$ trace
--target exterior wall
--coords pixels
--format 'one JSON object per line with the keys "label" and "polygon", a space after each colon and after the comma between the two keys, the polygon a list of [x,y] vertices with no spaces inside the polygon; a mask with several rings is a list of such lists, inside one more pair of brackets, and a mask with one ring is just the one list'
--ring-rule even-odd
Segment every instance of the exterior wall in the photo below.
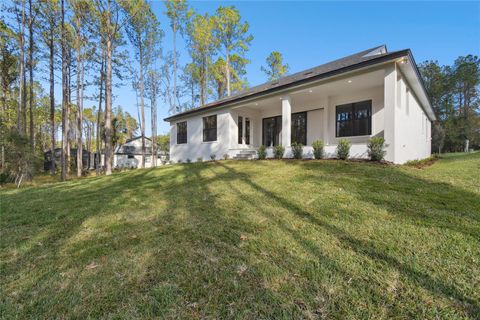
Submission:
{"label": "exterior wall", "polygon": [[[122,155],[114,155],[114,168],[140,168],[141,166],[142,156],[140,155],[136,155],[135,154],[133,158],[128,158],[128,155]],[[152,166],[151,155],[146,155],[146,159],[145,166],[146,168],[150,168]]]}
{"label": "exterior wall", "polygon": [[[368,140],[373,136],[382,136],[383,138],[385,125],[384,118],[384,105],[383,86],[379,87],[375,87],[365,91],[348,93],[348,92],[341,96],[335,96],[327,99],[328,107],[324,110],[326,120],[324,124],[324,134],[325,152],[327,157],[336,157],[336,149],[339,140],[344,139],[349,140],[351,144],[350,157],[355,158],[367,158],[367,148]],[[364,101],[367,100],[372,100],[372,122],[371,135],[348,137],[336,137],[336,106],[349,103]]]}
{"label": "exterior wall", "polygon": [[429,157],[431,153],[431,122],[421,107],[420,104],[401,74],[399,73],[397,77],[397,102],[395,116],[396,137],[395,138],[395,157],[394,162],[402,164],[410,160],[421,159]]}
{"label": "exterior wall", "polygon": [[[341,138],[336,138],[336,106],[349,103],[372,100],[372,130],[371,135],[348,137],[343,137],[351,142],[350,157],[355,158],[367,158],[367,148],[368,140],[374,136],[384,137],[387,145],[386,160],[401,164],[409,160],[426,158],[430,155],[431,123],[413,93],[397,68],[396,64],[392,63],[385,68],[384,84],[366,89],[348,92],[335,96],[325,96],[312,103],[304,104],[296,103],[294,99],[290,104],[291,113],[307,111],[307,144],[304,148],[304,158],[313,158],[312,141],[319,139],[324,141],[326,157],[335,157],[338,143]],[[280,100],[277,107],[255,110],[244,108],[228,108],[214,112],[193,116],[177,122],[187,121],[187,144],[176,145],[176,122],[171,122],[171,134],[170,159],[174,162],[191,160],[196,162],[199,157],[204,161],[210,159],[210,155],[215,154],[217,159],[227,154],[231,157],[236,155],[241,149],[256,148],[262,143],[262,118],[282,115],[282,111],[287,110]],[[203,142],[203,123],[202,118],[217,113],[217,142]],[[251,145],[238,144],[238,116],[247,117],[251,120]],[[285,157],[292,157],[291,149],[287,146]],[[267,151],[268,156],[274,155],[270,147]],[[283,144],[281,135],[280,144]]]}
{"label": "exterior wall", "polygon": [[[223,109],[216,112],[212,112],[193,116],[183,120],[176,121],[171,123],[170,134],[170,160],[174,162],[185,162],[188,160],[195,162],[200,158],[204,161],[209,160],[211,155],[215,154],[217,159],[222,158],[224,154],[229,153],[231,139],[236,138],[236,131],[232,131],[232,127],[236,126],[230,109]],[[209,142],[203,142],[203,117],[217,114],[217,141]],[[176,127],[176,122],[187,121],[187,144],[177,144],[176,141],[177,136]]]}

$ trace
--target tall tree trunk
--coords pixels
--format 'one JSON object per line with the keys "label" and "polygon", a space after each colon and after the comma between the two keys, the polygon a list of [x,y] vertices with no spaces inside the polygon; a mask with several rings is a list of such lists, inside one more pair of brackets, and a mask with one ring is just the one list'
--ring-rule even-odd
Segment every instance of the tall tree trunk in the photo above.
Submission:
{"label": "tall tree trunk", "polygon": [[61,13],[62,17],[61,26],[61,45],[62,67],[62,141],[61,164],[61,180],[64,181],[66,180],[68,175],[67,170],[68,137],[69,116],[68,111],[67,73],[66,41],[65,28],[65,17],[64,0],[61,0]]}
{"label": "tall tree trunk", "polygon": [[55,153],[55,132],[56,134],[55,125],[55,108],[54,85],[55,87],[54,78],[54,31],[51,27],[49,38],[49,49],[50,53],[49,66],[50,76],[49,80],[50,84],[50,115],[51,137],[51,152],[52,158],[50,170],[52,175],[56,173],[54,153]]}
{"label": "tall tree trunk", "polygon": [[176,33],[177,31],[176,20],[173,24],[173,54],[174,52],[173,61],[173,67],[174,77],[173,82],[174,80],[173,89],[173,108],[174,112],[178,112],[176,104],[177,100],[177,61],[176,40]]}
{"label": "tall tree trunk", "polygon": [[153,82],[156,80],[153,80],[152,83],[153,89],[152,88],[151,107],[151,115],[152,137],[152,146],[151,150],[152,156],[152,165],[154,168],[157,164],[157,145],[156,141],[157,133],[157,125],[156,94],[156,86]]}
{"label": "tall tree trunk", "polygon": [[225,63],[226,69],[226,73],[227,91],[227,96],[230,96],[231,94],[230,76],[230,64],[229,50],[227,46],[226,51],[226,65]]}
{"label": "tall tree trunk", "polygon": [[22,133],[26,138],[27,134],[27,91],[26,84],[27,86],[26,71],[26,61],[24,61],[24,65],[22,77],[23,79],[23,85],[24,89],[23,91],[22,110],[22,121],[23,131]]}
{"label": "tall tree trunk", "polygon": [[19,55],[19,99],[17,109],[17,131],[21,134],[25,135],[26,123],[24,122],[25,108],[25,47],[24,43],[25,21],[25,2],[26,1],[22,0],[22,16],[21,20],[20,31],[18,35],[18,41],[20,54]]}
{"label": "tall tree trunk", "polygon": [[192,75],[191,85],[190,83],[191,87],[191,107],[194,108],[195,104],[195,80],[194,82],[193,77]]}
{"label": "tall tree trunk", "polygon": [[205,102],[208,103],[208,94],[209,96],[208,90],[209,72],[209,61],[207,56],[205,59]]}
{"label": "tall tree trunk", "polygon": [[[112,143],[112,53],[113,49],[112,36],[108,36],[106,42],[106,54],[107,58],[106,67],[106,93],[105,116],[105,175],[111,175],[112,171],[113,150]],[[110,13],[108,13],[108,25],[110,25]]]}
{"label": "tall tree trunk", "polygon": [[72,49],[68,48],[67,59],[67,73],[66,78],[67,98],[67,102],[66,106],[68,114],[67,138],[67,173],[70,174],[71,168],[71,151],[72,147],[71,134],[71,127],[70,127],[72,124],[70,120],[71,94],[71,50]]}
{"label": "tall tree trunk", "polygon": [[[35,150],[35,132],[34,123],[33,104],[34,100],[33,87],[33,24],[34,22],[32,6],[32,0],[29,0],[29,49],[28,56],[29,78],[29,129],[30,147],[30,151],[33,157]],[[33,162],[31,165],[33,169]]]}
{"label": "tall tree trunk", "polygon": [[77,177],[81,177],[83,169],[83,130],[82,126],[83,122],[83,60],[81,54],[80,23],[80,19],[78,15],[76,16],[77,38],[77,58],[76,56],[77,64],[77,82],[76,86],[77,92],[76,91],[77,97],[77,152],[76,156],[77,164]]}
{"label": "tall tree trunk", "polygon": [[143,65],[143,49],[141,43],[139,47],[140,75],[139,79],[140,93],[140,101],[141,123],[141,127],[142,153],[142,157],[141,168],[145,168],[145,156],[146,152],[145,137],[145,123],[144,100],[144,88]]}
{"label": "tall tree trunk", "polygon": [[101,132],[101,115],[102,109],[103,87],[105,75],[105,56],[102,48],[102,57],[100,77],[99,103],[99,106],[97,116],[96,140],[96,153],[97,155],[95,160],[96,162],[96,173],[97,177],[100,173],[101,155],[101,140],[100,136]]}

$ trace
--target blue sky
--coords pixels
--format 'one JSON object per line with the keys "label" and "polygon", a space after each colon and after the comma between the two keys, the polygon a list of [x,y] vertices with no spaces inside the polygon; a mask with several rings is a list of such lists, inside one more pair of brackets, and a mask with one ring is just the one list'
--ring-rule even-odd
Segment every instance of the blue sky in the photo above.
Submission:
{"label": "blue sky", "polygon": [[[437,60],[442,64],[451,64],[459,55],[480,54],[480,2],[359,2],[328,2],[312,1],[308,2],[290,1],[190,1],[189,3],[196,11],[213,13],[219,5],[235,5],[239,10],[244,20],[250,23],[250,31],[254,38],[247,56],[252,61],[247,67],[247,77],[251,86],[265,82],[265,76],[259,69],[265,62],[266,57],[272,50],[280,51],[289,65],[292,73],[330,61],[377,45],[386,44],[390,51],[408,48],[412,50],[417,63],[430,59]],[[137,115],[135,94],[129,82],[122,87],[113,89],[116,96],[114,106],[120,105],[133,115]],[[165,32],[163,43],[164,52],[172,49],[172,37],[162,1],[154,1],[153,6]],[[160,101],[158,113],[158,133],[167,133],[169,126],[163,120],[168,114],[166,104]],[[181,64],[188,62],[189,58],[184,46],[184,42],[180,39],[179,51]],[[149,109],[147,109],[147,136],[150,131]],[[95,104],[86,102],[86,107]]]}

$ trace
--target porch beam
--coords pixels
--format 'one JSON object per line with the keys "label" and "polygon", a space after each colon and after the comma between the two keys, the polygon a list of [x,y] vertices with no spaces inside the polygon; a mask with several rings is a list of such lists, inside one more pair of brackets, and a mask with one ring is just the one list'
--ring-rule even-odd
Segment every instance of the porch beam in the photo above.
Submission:
{"label": "porch beam", "polygon": [[281,143],[283,147],[290,147],[291,143],[291,100],[289,96],[285,96],[287,97],[282,97],[282,126]]}

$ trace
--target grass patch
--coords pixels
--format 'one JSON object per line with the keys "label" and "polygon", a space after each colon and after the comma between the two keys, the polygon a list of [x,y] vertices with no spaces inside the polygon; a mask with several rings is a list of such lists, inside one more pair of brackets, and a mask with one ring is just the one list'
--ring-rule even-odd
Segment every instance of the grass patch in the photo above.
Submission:
{"label": "grass patch", "polygon": [[179,165],[117,173],[108,177],[94,177],[17,189],[0,189],[0,314],[5,318],[230,318],[248,319],[269,318],[328,318],[349,319],[370,318],[475,319],[479,317],[480,279],[480,153],[449,155],[423,170],[405,166],[388,166],[371,163],[316,160],[312,161],[222,161]]}

